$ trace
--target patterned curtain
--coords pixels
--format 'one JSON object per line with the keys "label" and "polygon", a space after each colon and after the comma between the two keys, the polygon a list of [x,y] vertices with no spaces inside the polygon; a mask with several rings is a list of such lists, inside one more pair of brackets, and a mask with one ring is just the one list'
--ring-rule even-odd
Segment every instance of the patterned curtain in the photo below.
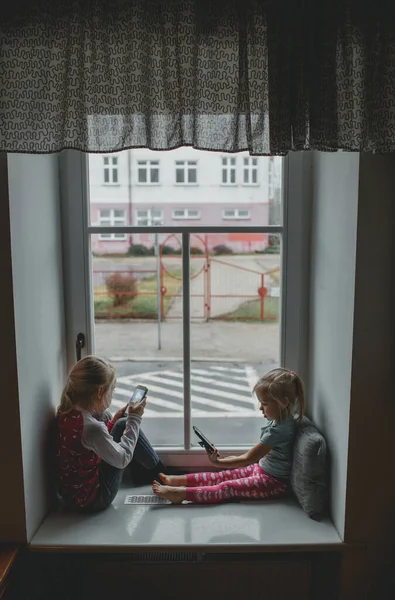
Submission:
{"label": "patterned curtain", "polygon": [[0,150],[12,152],[53,152],[68,148],[92,152],[108,152],[140,147],[162,150],[188,145],[201,149],[231,152],[247,150],[256,155],[279,154],[305,149],[395,152],[395,25],[393,0],[159,0],[62,0],[23,2],[8,2],[0,17]]}

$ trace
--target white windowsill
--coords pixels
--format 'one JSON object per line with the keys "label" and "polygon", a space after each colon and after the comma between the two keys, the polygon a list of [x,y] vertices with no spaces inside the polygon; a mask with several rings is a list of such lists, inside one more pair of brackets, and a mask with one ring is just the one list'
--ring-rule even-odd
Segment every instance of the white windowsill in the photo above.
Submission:
{"label": "white windowsill", "polygon": [[145,505],[125,505],[124,501],[127,494],[151,494],[150,485],[134,488],[125,486],[120,491],[111,506],[103,512],[91,515],[77,514],[60,509],[48,516],[31,541],[31,549],[52,551],[56,549],[70,551],[84,548],[126,552],[140,550],[163,550],[178,549],[186,551],[193,549],[209,552],[251,552],[296,551],[340,549],[343,544],[332,523],[327,519],[319,523],[309,519],[293,498],[270,501],[253,501],[212,505],[201,505],[195,504],[151,506]]}

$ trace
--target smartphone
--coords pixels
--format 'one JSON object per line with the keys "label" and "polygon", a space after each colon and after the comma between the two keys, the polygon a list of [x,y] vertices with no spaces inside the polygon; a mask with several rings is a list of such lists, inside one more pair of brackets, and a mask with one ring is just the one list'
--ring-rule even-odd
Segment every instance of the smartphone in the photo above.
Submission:
{"label": "smartphone", "polygon": [[[196,426],[192,426],[195,433],[200,440],[199,445],[203,447],[211,454],[216,450],[215,446],[204,435]],[[218,451],[216,456],[220,457],[220,455]]]}
{"label": "smartphone", "polygon": [[125,408],[125,413],[127,413],[128,409],[131,404],[135,407],[137,407],[146,397],[148,392],[148,388],[144,386],[140,385],[137,385],[129,402],[128,403],[126,410]]}

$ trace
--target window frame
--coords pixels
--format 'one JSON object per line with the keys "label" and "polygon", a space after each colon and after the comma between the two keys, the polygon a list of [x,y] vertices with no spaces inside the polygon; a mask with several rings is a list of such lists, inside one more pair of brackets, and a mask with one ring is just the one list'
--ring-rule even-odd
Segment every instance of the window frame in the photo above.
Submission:
{"label": "window frame", "polygon": [[[102,222],[105,221],[109,221],[110,223],[107,227],[123,226],[127,224],[126,210],[117,208],[102,208],[98,209],[99,214],[98,221],[100,227],[103,227]],[[126,241],[128,238],[127,234],[115,233],[103,233],[99,234],[99,240],[107,242],[108,241]],[[116,217],[114,213],[117,211],[123,212],[124,217]],[[109,211],[109,217],[102,217],[101,214],[104,211]]]}
{"label": "window frame", "polygon": [[[175,171],[174,173],[175,177],[174,181],[174,185],[179,186],[199,186],[198,177],[198,160],[179,160],[175,159]],[[189,169],[191,165],[195,167],[196,177],[196,182],[189,182],[189,173]],[[181,170],[181,165],[183,170],[184,176],[184,182],[177,182],[177,170]],[[185,176],[188,180],[188,181],[185,180]]]}
{"label": "window frame", "polygon": [[[248,156],[250,157],[243,157],[242,174],[243,172],[242,179],[242,185],[246,187],[257,187],[260,185],[259,178],[259,162],[258,157],[254,157]],[[252,174],[255,170],[257,182],[252,181],[253,177]],[[248,176],[249,181],[245,183],[245,175],[246,171],[249,175]],[[253,163],[254,159],[257,161],[255,165]],[[248,162],[246,165],[246,160]]]}
{"label": "window frame", "polygon": [[[172,210],[172,219],[175,220],[200,220],[201,218],[201,210],[197,209],[183,208],[175,208],[173,209]],[[175,216],[175,212],[177,211],[181,211],[185,212],[183,216]],[[191,211],[197,212],[197,216],[190,216],[189,213]]]}
{"label": "window frame", "polygon": [[[280,321],[281,327],[281,346],[280,363],[296,371],[306,380],[308,373],[307,347],[308,333],[308,309],[309,253],[311,229],[311,153],[293,153],[284,158],[282,173],[283,181],[283,223],[282,227],[272,226],[165,226],[166,233],[182,233],[184,255],[188,258],[183,262],[184,294],[189,291],[190,256],[184,252],[189,251],[189,234],[223,232],[280,233],[284,231],[282,249],[282,301]],[[69,369],[75,362],[75,339],[79,332],[85,332],[86,342],[83,355],[94,352],[94,319],[91,303],[93,289],[90,235],[101,233],[101,228],[89,224],[88,156],[82,153],[66,151],[59,156],[60,165],[62,226],[64,257],[65,304],[67,335],[67,359]],[[169,466],[185,468],[197,468],[207,465],[205,452],[199,448],[190,448],[190,413],[189,419],[185,418],[184,427],[185,447],[157,447],[158,453]],[[118,233],[147,233],[147,227],[126,226],[115,228]],[[184,373],[185,408],[190,407],[190,381]],[[223,455],[247,450],[245,446],[230,447],[222,446]],[[189,316],[189,302],[184,295],[184,322]],[[150,233],[163,233],[164,227],[149,227]],[[184,357],[189,363],[189,375],[191,355],[187,353]],[[184,345],[190,341],[189,335],[184,335]]]}
{"label": "window frame", "polygon": [[[160,220],[162,224],[157,224],[156,227],[163,227],[164,216],[163,214],[164,210],[155,208],[154,209],[150,208],[140,208],[142,207],[134,209],[134,219],[135,227],[141,227],[150,228],[153,226],[148,223],[145,225],[137,222],[140,220],[153,221],[154,219],[152,215],[153,210],[160,213],[160,217],[155,217],[155,221],[156,220]],[[147,213],[146,217],[137,215],[140,212],[145,212]]]}
{"label": "window frame", "polygon": [[[137,180],[136,185],[141,186],[156,186],[161,185],[160,176],[160,163],[159,159],[152,160],[150,159],[144,160],[146,159],[137,159]],[[139,181],[139,172],[142,168],[142,166],[145,166],[145,170],[147,178],[146,182]],[[158,173],[158,181],[153,183],[152,178],[152,171],[157,169]]]}
{"label": "window frame", "polygon": [[[119,177],[119,155],[103,155],[103,180],[102,184],[105,186],[120,186]],[[109,179],[108,183],[105,181],[106,177],[106,171],[108,171]],[[117,181],[114,182],[114,172],[116,172],[116,177]],[[105,163],[107,159],[108,163]]]}
{"label": "window frame", "polygon": [[[224,156],[221,159],[221,181],[220,185],[227,187],[233,187],[238,185],[237,178],[237,157],[233,156],[228,157]],[[235,181],[231,183],[231,174],[233,170],[234,172]],[[226,174],[227,181],[225,183],[223,180],[224,171]],[[235,162],[232,166],[232,159]],[[223,162],[226,161],[226,164]]]}
{"label": "window frame", "polygon": [[[238,208],[226,208],[222,210],[222,219],[225,220],[251,220],[251,211],[250,209]],[[232,216],[226,216],[225,213],[229,211],[234,211],[235,214]],[[240,211],[247,211],[249,215],[245,216],[240,216]]]}

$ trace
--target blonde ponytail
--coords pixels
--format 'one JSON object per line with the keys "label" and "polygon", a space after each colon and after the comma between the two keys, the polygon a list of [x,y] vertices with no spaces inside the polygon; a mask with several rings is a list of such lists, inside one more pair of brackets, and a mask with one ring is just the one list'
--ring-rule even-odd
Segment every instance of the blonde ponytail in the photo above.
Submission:
{"label": "blonde ponytail", "polygon": [[[86,356],[75,364],[69,373],[67,382],[62,392],[60,404],[58,408],[57,414],[61,415],[69,413],[76,406],[88,410],[104,410],[109,406],[104,406],[110,399],[112,393],[112,389],[115,385],[116,375],[115,369],[111,364],[100,358],[95,356]],[[100,387],[103,391],[101,403],[100,404],[98,397]]]}
{"label": "blonde ponytail", "polygon": [[73,408],[73,404],[69,394],[69,381],[68,381],[62,392],[60,405],[59,405],[57,413],[59,415],[66,414],[70,412]]}
{"label": "blonde ponytail", "polygon": [[[276,402],[280,411],[281,419],[284,415],[297,414],[297,419],[300,424],[305,412],[305,393],[303,381],[295,372],[284,368],[276,368],[269,372],[259,379],[253,390],[261,401],[265,395],[266,395]],[[284,397],[289,399],[289,408],[285,409],[283,401]]]}

